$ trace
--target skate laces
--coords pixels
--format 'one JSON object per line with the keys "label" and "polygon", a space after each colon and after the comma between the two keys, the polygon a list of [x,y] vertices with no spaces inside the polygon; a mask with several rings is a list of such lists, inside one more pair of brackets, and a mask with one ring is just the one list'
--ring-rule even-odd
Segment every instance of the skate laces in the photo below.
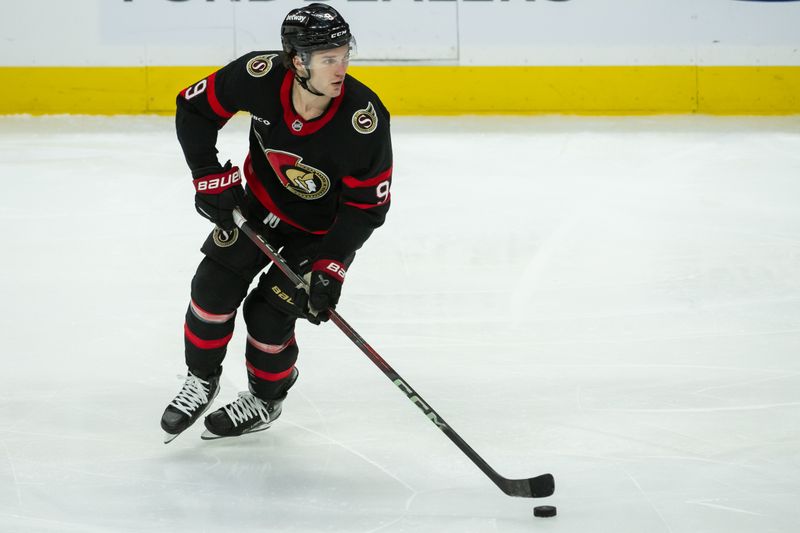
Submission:
{"label": "skate laces", "polygon": [[189,373],[181,389],[176,397],[169,404],[188,416],[192,416],[192,412],[209,401],[208,395],[209,391],[209,382]]}
{"label": "skate laces", "polygon": [[234,427],[243,423],[256,415],[265,423],[270,422],[270,416],[267,410],[267,405],[249,392],[238,392],[239,398],[223,408],[233,423]]}

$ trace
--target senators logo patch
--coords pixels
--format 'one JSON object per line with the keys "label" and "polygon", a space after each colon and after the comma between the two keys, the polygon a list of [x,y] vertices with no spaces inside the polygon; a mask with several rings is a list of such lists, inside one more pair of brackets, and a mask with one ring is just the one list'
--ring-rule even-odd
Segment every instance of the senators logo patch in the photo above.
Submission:
{"label": "senators logo patch", "polygon": [[378,118],[372,103],[370,101],[366,108],[357,110],[352,117],[352,123],[354,128],[358,133],[365,134],[370,134],[377,128],[378,122]]}
{"label": "senators logo patch", "polygon": [[266,55],[260,55],[255,57],[248,61],[246,67],[249,74],[254,77],[263,77],[271,71],[273,64],[273,59],[277,57],[277,54],[268,54]]}
{"label": "senators logo patch", "polygon": [[234,229],[230,231],[226,231],[218,227],[213,230],[213,240],[215,244],[219,247],[225,248],[231,246],[237,241],[238,237],[238,229]]}
{"label": "senators logo patch", "polygon": [[302,158],[294,154],[281,151],[266,149],[265,153],[266,157],[282,184],[292,193],[307,200],[317,199],[325,195],[330,188],[330,180],[324,172],[309,166],[302,164]]}

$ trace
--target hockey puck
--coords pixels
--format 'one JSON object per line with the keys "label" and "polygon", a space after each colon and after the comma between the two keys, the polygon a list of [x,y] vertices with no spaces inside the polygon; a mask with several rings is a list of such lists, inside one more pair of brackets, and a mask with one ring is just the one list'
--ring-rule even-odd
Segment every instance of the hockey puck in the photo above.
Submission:
{"label": "hockey puck", "polygon": [[539,517],[553,517],[557,515],[557,510],[555,506],[543,505],[545,506],[540,506],[534,507],[533,512],[534,516]]}

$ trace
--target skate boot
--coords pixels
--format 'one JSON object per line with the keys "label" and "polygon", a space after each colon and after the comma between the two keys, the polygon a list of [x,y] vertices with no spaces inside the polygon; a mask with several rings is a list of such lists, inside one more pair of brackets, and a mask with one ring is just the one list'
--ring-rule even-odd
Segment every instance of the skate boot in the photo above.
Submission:
{"label": "skate boot", "polygon": [[250,392],[240,392],[236,400],[206,416],[205,421],[206,430],[200,437],[205,440],[211,440],[226,437],[235,437],[268,429],[277,418],[281,415],[283,402],[287,396],[287,392],[298,378],[298,371],[295,367],[290,377],[284,393],[276,399],[268,400],[261,400]]}
{"label": "skate boot", "polygon": [[216,373],[206,380],[197,377],[190,371],[180,391],[167,407],[164,412],[161,419],[161,427],[165,431],[164,440],[165,444],[170,442],[195,422],[210,406],[219,391],[219,381],[222,370],[221,366]]}

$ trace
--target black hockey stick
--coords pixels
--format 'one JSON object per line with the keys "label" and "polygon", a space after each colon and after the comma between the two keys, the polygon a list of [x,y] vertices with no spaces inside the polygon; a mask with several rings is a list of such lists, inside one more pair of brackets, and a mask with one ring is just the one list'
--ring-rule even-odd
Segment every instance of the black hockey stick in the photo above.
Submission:
{"label": "black hockey stick", "polygon": [[[330,310],[330,319],[438,428],[479,468],[507,495],[531,498],[548,497],[554,493],[554,477],[549,473],[526,479],[509,479],[500,475],[464,441],[378,353],[334,310]],[[233,213],[235,223],[274,264],[297,286],[309,287],[307,283],[290,268],[280,254],[256,231],[251,226],[237,208]]]}

